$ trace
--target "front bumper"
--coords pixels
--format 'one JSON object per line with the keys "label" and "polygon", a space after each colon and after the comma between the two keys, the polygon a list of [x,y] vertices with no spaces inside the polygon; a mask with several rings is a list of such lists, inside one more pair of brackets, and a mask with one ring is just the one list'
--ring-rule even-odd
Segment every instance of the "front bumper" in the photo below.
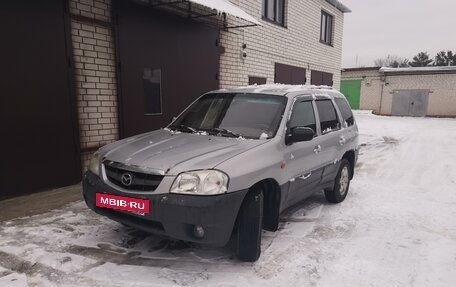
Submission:
{"label": "front bumper", "polygon": [[[129,194],[119,191],[103,182],[98,176],[89,171],[85,173],[83,180],[83,193],[85,201],[88,207],[97,213],[108,217],[114,220],[125,224],[151,233],[168,236],[176,239],[220,246],[225,245],[230,238],[237,216],[239,209],[248,190],[243,190],[226,194],[213,196],[198,196],[174,194],[170,193],[160,194],[154,194],[154,192],[146,192],[139,194]],[[146,199],[150,201],[150,213],[143,216],[123,211],[97,207],[95,205],[95,196],[96,192]],[[199,225],[204,228],[205,234],[203,238],[196,237],[193,232],[195,225]]]}

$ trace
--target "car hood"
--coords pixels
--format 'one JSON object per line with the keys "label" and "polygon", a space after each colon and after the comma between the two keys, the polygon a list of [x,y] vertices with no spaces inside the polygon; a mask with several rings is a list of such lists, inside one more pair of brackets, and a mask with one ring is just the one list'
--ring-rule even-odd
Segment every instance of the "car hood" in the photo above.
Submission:
{"label": "car hood", "polygon": [[169,175],[176,175],[181,172],[190,170],[207,169],[213,168],[224,161],[257,146],[265,143],[270,140],[259,140],[235,138],[176,132],[165,129],[161,129],[148,133],[128,138],[108,145],[100,149],[100,156],[105,160],[120,163],[128,166],[145,170],[153,171]]}

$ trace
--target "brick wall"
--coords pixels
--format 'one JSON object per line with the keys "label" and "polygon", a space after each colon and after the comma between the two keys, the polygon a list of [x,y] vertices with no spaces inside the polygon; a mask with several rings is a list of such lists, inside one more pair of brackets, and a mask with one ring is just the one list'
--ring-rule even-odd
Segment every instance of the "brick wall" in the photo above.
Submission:
{"label": "brick wall", "polygon": [[[220,60],[220,88],[229,88],[248,84],[248,76],[255,76],[266,77],[268,83],[272,83],[274,79],[274,66],[275,62],[301,67],[307,69],[307,79],[309,84],[311,79],[311,70],[317,70],[333,74],[334,87],[340,89],[340,79],[342,43],[344,14],[324,0],[292,1],[286,1],[285,18],[286,27],[279,26],[262,20],[262,1],[240,0],[233,0],[232,2],[260,21],[263,26],[221,31],[221,43],[226,49]],[[334,42],[333,47],[320,43],[320,19],[322,9],[334,16]],[[241,58],[241,47],[243,43],[247,44],[247,55],[245,59]],[[229,23],[237,23],[233,17],[228,17]]]}
{"label": "brick wall", "polygon": [[387,115],[391,114],[393,94],[395,90],[422,89],[430,90],[427,115],[432,116],[456,116],[456,74],[436,74],[412,75],[382,74],[377,70],[363,71],[346,71],[342,72],[342,79],[357,79],[362,80],[361,85],[360,109],[372,110],[376,113]]}
{"label": "brick wall", "polygon": [[[111,20],[110,13],[110,0],[70,0],[70,14],[83,17],[72,17],[71,26],[76,93],[78,104],[80,135],[82,154],[82,166],[86,169],[92,153],[99,147],[118,139],[118,122],[115,56],[113,32],[109,25]],[[94,19],[99,21],[89,20]]]}

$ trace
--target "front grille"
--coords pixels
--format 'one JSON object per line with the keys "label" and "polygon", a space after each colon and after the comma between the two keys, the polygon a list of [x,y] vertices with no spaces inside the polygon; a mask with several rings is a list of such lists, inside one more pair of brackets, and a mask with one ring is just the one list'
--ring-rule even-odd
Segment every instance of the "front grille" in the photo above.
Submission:
{"label": "front grille", "polygon": [[[155,191],[158,186],[161,182],[164,176],[163,175],[149,174],[140,172],[132,171],[115,166],[105,164],[106,175],[109,181],[118,186],[128,190],[145,191]],[[131,184],[127,185],[122,182],[122,176],[126,174],[131,175]]]}

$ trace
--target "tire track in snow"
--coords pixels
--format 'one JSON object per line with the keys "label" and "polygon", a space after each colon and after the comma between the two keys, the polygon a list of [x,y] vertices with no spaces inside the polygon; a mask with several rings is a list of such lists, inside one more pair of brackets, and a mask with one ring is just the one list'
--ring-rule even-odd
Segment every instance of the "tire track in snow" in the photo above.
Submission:
{"label": "tire track in snow", "polygon": [[[0,266],[17,273],[24,274],[29,278],[35,276],[39,276],[43,277],[52,282],[59,284],[67,283],[76,284],[83,286],[88,286],[101,287],[106,286],[106,283],[102,283],[90,278],[83,277],[73,273],[68,273],[54,268],[38,262],[33,263],[29,261],[20,258],[20,257],[1,251],[0,252]],[[115,284],[110,286],[116,286]]]}

